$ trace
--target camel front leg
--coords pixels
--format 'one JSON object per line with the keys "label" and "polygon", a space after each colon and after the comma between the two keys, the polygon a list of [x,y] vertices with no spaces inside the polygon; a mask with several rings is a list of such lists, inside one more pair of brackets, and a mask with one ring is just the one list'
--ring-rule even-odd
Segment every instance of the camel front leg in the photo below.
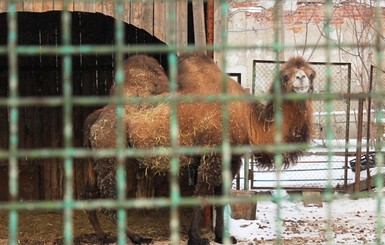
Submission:
{"label": "camel front leg", "polygon": [[[220,243],[224,242],[223,241],[224,233],[225,232],[224,227],[224,218],[223,207],[222,205],[218,205],[215,207],[216,211],[216,223],[214,231],[215,235],[215,242]],[[234,179],[240,168],[242,164],[242,158],[238,156],[233,156],[231,161],[231,165],[232,179]],[[215,187],[214,190],[214,195],[220,197],[223,193],[222,189],[222,185],[221,183]],[[232,244],[236,244],[237,240],[232,236],[230,236],[230,240]]]}
{"label": "camel front leg", "polygon": [[87,215],[90,222],[93,227],[94,230],[99,241],[103,242],[104,243],[108,242],[107,236],[102,229],[99,221],[95,210],[86,210]]}
{"label": "camel front leg", "polygon": [[202,211],[201,207],[195,207],[193,211],[193,216],[191,224],[189,230],[188,235],[189,239],[188,241],[188,245],[209,245],[210,243],[210,241],[206,238],[202,238],[200,235],[200,223],[202,214],[201,210]]}
{"label": "camel front leg", "polygon": [[[206,238],[202,238],[200,235],[200,224],[202,217],[202,207],[198,206],[199,207],[194,207],[193,211],[193,215],[188,233],[188,237],[189,239],[187,245],[209,245],[210,241]],[[207,190],[210,190],[209,189],[205,183],[200,183],[198,182],[195,188],[196,188],[196,196],[200,196],[202,197],[207,196]]]}
{"label": "camel front leg", "polygon": [[[214,232],[215,236],[215,242],[219,243],[223,243],[224,231],[225,233],[224,226],[224,219],[223,206],[221,205],[217,205],[216,207],[215,205],[216,215],[216,219]],[[222,194],[222,186],[219,186],[215,188],[214,191],[215,196],[221,196]],[[238,242],[237,241],[234,236],[230,236],[230,240],[232,244],[236,244]]]}

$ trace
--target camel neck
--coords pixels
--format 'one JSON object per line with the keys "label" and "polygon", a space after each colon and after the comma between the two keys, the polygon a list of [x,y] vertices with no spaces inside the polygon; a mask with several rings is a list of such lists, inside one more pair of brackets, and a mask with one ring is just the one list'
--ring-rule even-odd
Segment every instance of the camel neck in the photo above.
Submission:
{"label": "camel neck", "polygon": [[275,135],[275,111],[279,108],[282,114],[282,122],[281,129],[283,142],[300,142],[307,141],[310,139],[312,120],[312,107],[310,101],[286,101],[279,107],[271,102],[264,105],[260,103],[254,103],[252,107],[252,114],[251,143],[255,145],[264,144],[273,144]]}

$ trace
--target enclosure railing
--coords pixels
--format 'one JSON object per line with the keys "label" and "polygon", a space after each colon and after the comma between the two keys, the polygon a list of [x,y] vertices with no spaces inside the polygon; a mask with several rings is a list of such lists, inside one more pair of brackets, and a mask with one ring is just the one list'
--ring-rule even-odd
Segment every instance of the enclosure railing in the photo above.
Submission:
{"label": "enclosure railing", "polygon": [[[177,54],[184,51],[189,52],[196,51],[197,47],[191,45],[179,46],[176,42],[176,0],[167,0],[167,17],[168,35],[167,46],[145,45],[125,45],[124,40],[124,26],[121,20],[124,13],[123,0],[113,1],[116,14],[115,29],[115,45],[89,45],[75,46],[71,44],[71,16],[68,10],[71,3],[80,1],[55,1],[63,4],[61,34],[62,45],[58,46],[40,46],[18,45],[18,29],[16,5],[24,1],[13,0],[0,3],[7,5],[7,45],[0,46],[0,55],[8,56],[9,90],[7,98],[0,98],[0,106],[9,109],[9,146],[5,149],[0,149],[0,159],[6,159],[9,164],[9,186],[10,200],[0,203],[0,211],[9,212],[9,244],[14,245],[18,244],[18,231],[19,213],[24,210],[62,210],[64,215],[64,226],[63,230],[64,244],[73,244],[73,222],[74,210],[106,208],[117,209],[118,223],[118,244],[126,244],[127,240],[125,232],[126,216],[126,208],[161,207],[170,207],[170,238],[171,244],[180,244],[179,208],[186,206],[213,205],[220,204],[226,205],[239,202],[254,203],[267,198],[258,196],[246,199],[230,197],[231,182],[231,154],[248,154],[252,152],[265,151],[274,152],[276,169],[275,178],[277,191],[282,189],[281,172],[283,161],[282,151],[306,150],[312,147],[308,144],[282,144],[282,113],[277,109],[274,114],[277,129],[273,145],[259,146],[231,146],[228,129],[229,123],[229,114],[228,105],[233,101],[261,101],[272,100],[280,106],[284,100],[299,100],[310,99],[324,102],[325,112],[325,146],[327,158],[327,184],[322,197],[327,206],[327,218],[326,239],[328,244],[333,244],[332,218],[333,200],[340,197],[334,194],[332,170],[334,140],[332,120],[333,101],[343,98],[370,98],[376,101],[375,116],[377,123],[383,119],[383,106],[384,90],[382,78],[379,74],[374,79],[377,89],[370,93],[336,93],[332,92],[333,75],[331,58],[333,50],[344,46],[337,47],[332,40],[331,24],[334,1],[329,0],[323,1],[325,44],[316,47],[325,49],[325,94],[297,95],[280,93],[281,89],[278,77],[280,54],[283,50],[296,48],[283,43],[280,30],[284,23],[279,6],[285,1],[275,1],[272,14],[274,18],[274,42],[270,45],[232,45],[227,42],[226,20],[230,1],[216,1],[222,20],[218,30],[222,41],[206,47],[217,55],[222,70],[227,71],[226,53],[231,50],[269,49],[274,51],[276,63],[274,65],[274,90],[279,92],[273,97],[266,94],[241,97],[228,95],[228,83],[223,79],[222,94],[218,96],[198,97],[177,97]],[[148,149],[124,148],[123,123],[124,105],[142,102],[152,103],[167,102],[171,107],[170,130],[171,147]],[[121,90],[124,79],[123,58],[125,53],[154,53],[162,52],[167,54],[169,67],[170,95],[166,101],[158,98],[124,98]],[[181,147],[178,142],[178,132],[177,107],[178,103],[195,101],[219,102],[222,106],[223,141],[221,146],[210,149],[203,147]],[[74,147],[73,140],[77,136],[73,134],[73,106],[105,105],[109,103],[116,105],[118,135],[116,148],[93,151]],[[18,177],[19,161],[23,158],[39,159],[50,158],[59,158],[64,160],[64,174],[65,190],[63,200],[18,201],[19,184],[22,180]],[[126,199],[125,166],[125,158],[143,157],[149,155],[171,155],[170,168],[170,198]],[[186,154],[203,154],[213,152],[220,154],[222,159],[223,193],[222,197],[210,197],[203,199],[181,196],[178,180],[179,172],[179,156]],[[63,113],[63,128],[61,128],[64,139],[63,148],[19,149],[19,121],[20,107],[32,105],[51,106],[61,106]],[[115,78],[118,94],[108,98],[101,98],[94,96],[81,97],[73,95],[72,80],[72,55],[83,55],[95,53],[102,54],[113,53],[115,61]],[[116,174],[118,195],[116,200],[82,201],[75,198],[73,193],[74,169],[74,159],[86,157],[100,158],[115,157],[118,163]],[[56,55],[61,57],[62,67],[62,96],[52,97],[30,97],[22,98],[19,93],[18,60],[19,56],[43,56]],[[383,196],[383,177],[380,173],[376,179],[376,188],[381,191],[364,193],[377,199],[376,238],[375,244],[382,244],[383,222],[382,218]],[[383,36],[379,31],[375,37],[377,41],[373,45],[375,61],[379,67],[383,67]],[[277,244],[283,244],[282,209],[276,208],[277,224]],[[378,171],[382,170],[384,159],[382,150],[383,141],[376,140],[376,162]],[[380,4],[374,7],[377,27],[383,31],[383,11]],[[278,191],[273,201],[279,203],[284,199]],[[230,239],[227,231],[223,242],[229,245]],[[382,124],[376,123],[378,132],[382,132]],[[227,229],[230,223],[224,222]],[[94,2],[88,0],[82,2]]]}

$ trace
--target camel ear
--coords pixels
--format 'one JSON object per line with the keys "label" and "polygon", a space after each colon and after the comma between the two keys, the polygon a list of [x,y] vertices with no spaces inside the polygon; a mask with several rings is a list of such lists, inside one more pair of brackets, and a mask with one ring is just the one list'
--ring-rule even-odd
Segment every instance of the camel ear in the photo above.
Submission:
{"label": "camel ear", "polygon": [[312,81],[313,81],[314,77],[315,79],[316,73],[313,71],[310,75],[309,79]]}
{"label": "camel ear", "polygon": [[289,76],[286,74],[282,74],[282,81],[286,87],[286,85],[287,85],[289,80]]}
{"label": "camel ear", "polygon": [[311,83],[308,91],[310,92],[308,93],[313,93],[314,91],[313,81],[311,81]]}
{"label": "camel ear", "polygon": [[312,93],[314,92],[314,82],[313,82],[316,75],[317,74],[313,71],[310,75],[309,80],[310,78],[310,85],[309,92]]}

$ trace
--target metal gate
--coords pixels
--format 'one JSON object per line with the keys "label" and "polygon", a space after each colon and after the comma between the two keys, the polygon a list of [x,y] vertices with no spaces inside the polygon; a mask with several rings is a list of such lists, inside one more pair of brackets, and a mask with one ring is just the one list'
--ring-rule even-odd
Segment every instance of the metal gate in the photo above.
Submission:
{"label": "metal gate", "polygon": [[[332,101],[333,111],[330,115],[332,119],[332,131],[334,139],[333,143],[334,147],[332,152],[333,158],[330,163],[332,164],[332,169],[328,168],[327,152],[323,150],[326,143],[326,120],[327,114],[324,100],[320,100],[314,101],[314,127],[312,137],[312,149],[308,152],[299,160],[298,165],[292,167],[282,172],[282,188],[293,190],[325,189],[328,182],[327,173],[331,171],[333,176],[331,183],[335,189],[346,190],[347,184],[351,184],[353,180],[353,172],[344,170],[350,169],[348,163],[354,155],[356,149],[349,149],[344,147],[353,139],[350,133],[351,117],[357,114],[356,110],[351,111],[351,97],[341,97],[340,99]],[[351,63],[332,63],[328,64],[324,62],[310,62],[313,66],[317,73],[317,80],[315,84],[314,93],[318,95],[324,94],[327,81],[326,69],[330,69],[333,75],[333,82],[331,86],[331,92],[346,95],[351,93]],[[277,61],[253,60],[253,80],[252,91],[255,95],[266,93],[270,87],[267,81],[273,81],[275,76],[274,71]],[[275,173],[257,169],[252,161],[251,168],[253,174],[251,177],[251,188],[256,189],[271,189],[275,188]]]}

